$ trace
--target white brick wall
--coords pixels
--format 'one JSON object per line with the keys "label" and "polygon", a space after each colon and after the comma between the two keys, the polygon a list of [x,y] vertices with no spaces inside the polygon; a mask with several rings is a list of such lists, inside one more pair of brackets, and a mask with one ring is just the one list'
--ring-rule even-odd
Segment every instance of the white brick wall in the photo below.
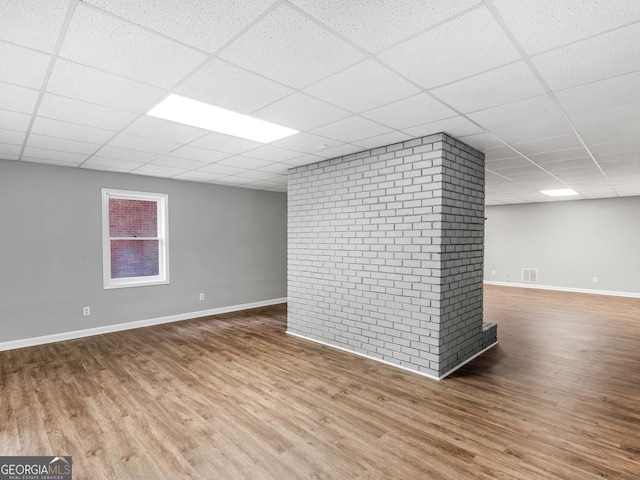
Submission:
{"label": "white brick wall", "polygon": [[483,349],[482,316],[483,241],[484,233],[484,155],[444,134],[439,134],[293,169],[289,175],[288,262],[288,331],[432,376],[438,377]]}

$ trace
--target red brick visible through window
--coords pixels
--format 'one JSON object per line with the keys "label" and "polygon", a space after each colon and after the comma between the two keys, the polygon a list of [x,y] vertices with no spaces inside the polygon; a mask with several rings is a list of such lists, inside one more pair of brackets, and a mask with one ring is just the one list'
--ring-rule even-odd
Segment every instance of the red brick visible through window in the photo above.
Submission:
{"label": "red brick visible through window", "polygon": [[111,278],[127,278],[134,277],[155,276],[159,274],[159,240],[142,240],[149,237],[157,237],[157,202],[153,201],[124,199],[110,198],[109,203],[109,227],[110,237],[117,237],[140,238],[140,240],[111,240]]}
{"label": "red brick visible through window", "polygon": [[157,237],[157,202],[153,201],[138,200],[111,198],[109,201],[109,225],[110,237]]}

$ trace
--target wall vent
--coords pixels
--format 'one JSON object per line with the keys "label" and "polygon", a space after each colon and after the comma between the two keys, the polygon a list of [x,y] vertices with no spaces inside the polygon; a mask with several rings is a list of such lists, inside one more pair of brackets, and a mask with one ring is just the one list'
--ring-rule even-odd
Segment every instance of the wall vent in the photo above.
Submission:
{"label": "wall vent", "polygon": [[525,283],[537,283],[538,281],[538,269],[536,268],[523,268],[522,271],[522,282]]}

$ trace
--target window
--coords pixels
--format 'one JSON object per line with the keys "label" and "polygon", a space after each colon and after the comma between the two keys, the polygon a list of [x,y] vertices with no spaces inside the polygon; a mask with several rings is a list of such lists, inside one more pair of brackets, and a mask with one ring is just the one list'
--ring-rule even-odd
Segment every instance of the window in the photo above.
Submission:
{"label": "window", "polygon": [[162,284],[169,283],[168,266],[168,236],[167,232],[168,218],[167,194],[160,194],[106,189],[102,189],[103,242],[103,269],[105,289]]}

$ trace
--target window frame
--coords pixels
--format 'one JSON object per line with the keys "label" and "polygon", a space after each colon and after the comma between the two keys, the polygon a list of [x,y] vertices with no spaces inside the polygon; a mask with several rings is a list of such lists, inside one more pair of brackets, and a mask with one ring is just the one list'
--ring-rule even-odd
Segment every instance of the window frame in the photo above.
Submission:
{"label": "window frame", "polygon": [[[168,194],[102,188],[102,229],[103,251],[103,289],[111,289],[169,284],[169,243],[168,220]],[[154,201],[157,205],[157,237],[135,237],[140,240],[158,240],[159,258],[158,275],[116,278],[111,278],[111,248],[109,198],[148,201]],[[114,238],[133,239],[134,237],[112,237]]]}

